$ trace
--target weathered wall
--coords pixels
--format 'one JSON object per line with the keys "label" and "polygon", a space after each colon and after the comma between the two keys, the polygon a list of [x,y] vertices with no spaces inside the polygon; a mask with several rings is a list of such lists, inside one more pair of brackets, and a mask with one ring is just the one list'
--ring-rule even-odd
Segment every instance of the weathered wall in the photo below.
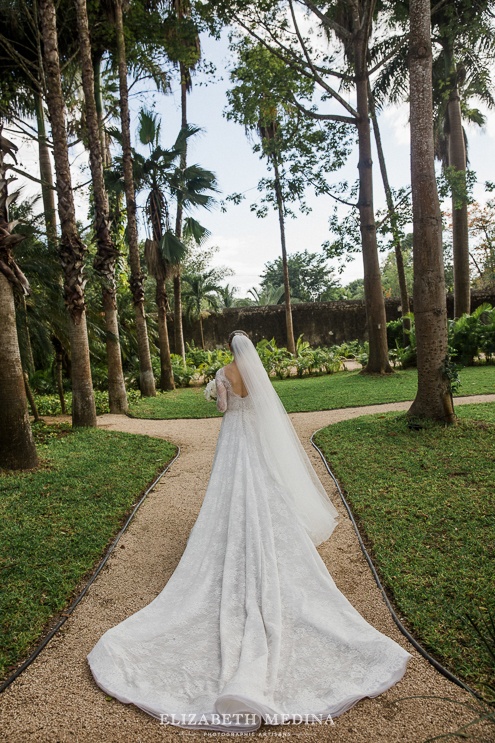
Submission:
{"label": "weathered wall", "polygon": [[[309,303],[297,303],[293,305],[293,318],[294,332],[296,339],[303,333],[303,339],[313,346],[327,346],[357,339],[363,341],[367,339],[365,309],[363,300],[344,300],[331,302]],[[264,338],[270,339],[274,337],[278,346],[286,346],[285,325],[285,305],[273,305],[261,307],[231,308],[225,309],[218,315],[211,315],[202,322],[206,349],[223,348],[231,332],[236,329],[244,330],[255,344]],[[199,322],[189,325],[184,318],[183,323],[185,342],[193,340],[196,346],[201,346]],[[485,301],[495,307],[495,294],[479,291],[472,292],[471,307],[472,312]],[[387,322],[400,318],[400,298],[386,298],[385,302]],[[168,312],[167,320],[172,352],[174,351],[173,314]],[[448,294],[447,299],[447,310],[449,318],[453,318],[454,304],[453,294]]]}

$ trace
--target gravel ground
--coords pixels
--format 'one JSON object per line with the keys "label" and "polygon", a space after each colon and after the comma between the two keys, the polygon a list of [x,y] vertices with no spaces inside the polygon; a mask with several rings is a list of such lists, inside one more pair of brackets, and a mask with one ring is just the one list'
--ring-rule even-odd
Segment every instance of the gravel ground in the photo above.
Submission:
{"label": "gravel ground", "polygon": [[[181,446],[181,455],[143,504],[106,565],[72,615],[29,668],[0,695],[0,738],[7,743],[148,743],[162,741],[176,742],[185,737],[198,741],[216,734],[185,731],[162,724],[134,706],[107,699],[94,681],[85,657],[105,631],[151,602],[163,588],[178,563],[202,503],[212,463],[221,419],[151,421],[104,414],[98,418],[98,425],[105,428],[164,438]],[[419,743],[432,736],[451,732],[472,719],[473,715],[458,703],[470,703],[472,698],[438,673],[408,643],[393,622],[361,552],[352,526],[319,456],[308,441],[312,433],[323,426],[360,415],[382,411],[407,409],[410,402],[290,415],[317,472],[339,512],[340,522],[331,538],[318,549],[338,587],[369,622],[407,649],[413,655],[402,681],[376,699],[364,699],[330,725],[308,725],[264,726],[248,737],[260,738],[271,736],[344,743]],[[493,727],[475,728],[480,740],[494,741]],[[456,398],[456,404],[493,401],[495,396]],[[417,695],[450,697],[452,702],[427,698],[402,700]]]}

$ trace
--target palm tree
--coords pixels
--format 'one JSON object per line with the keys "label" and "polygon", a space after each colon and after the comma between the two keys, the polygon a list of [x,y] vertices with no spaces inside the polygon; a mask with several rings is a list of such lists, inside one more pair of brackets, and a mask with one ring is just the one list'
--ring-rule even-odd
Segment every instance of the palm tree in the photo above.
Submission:
{"label": "palm tree", "polygon": [[[172,149],[166,150],[159,145],[160,125],[157,116],[143,109],[140,113],[139,137],[142,144],[150,147],[150,153],[148,159],[133,150],[133,169],[135,189],[139,191],[148,190],[146,206],[147,215],[151,226],[152,238],[146,242],[145,255],[150,272],[156,281],[156,300],[158,306],[162,389],[173,389],[174,383],[172,373],[166,314],[169,304],[165,281],[176,274],[177,268],[187,251],[186,246],[170,228],[169,200],[173,200],[185,213],[196,207],[210,208],[214,200],[207,192],[216,191],[216,179],[214,174],[194,164],[183,169],[180,164],[189,138],[200,130],[192,127],[181,129]],[[210,233],[189,215],[184,221],[183,236],[193,240],[200,246]],[[108,173],[109,182],[115,190],[121,187],[120,159],[116,158],[116,169]],[[120,133],[112,129],[111,134],[119,140]]]}
{"label": "palm tree", "polygon": [[73,426],[96,426],[96,413],[92,383],[85,309],[84,288],[86,281],[83,274],[84,256],[87,249],[77,231],[66,134],[64,101],[62,91],[55,8],[53,0],[40,0],[40,10],[44,50],[44,64],[47,87],[47,100],[51,123],[57,181],[58,209],[61,227],[61,237],[58,249],[65,276],[65,299],[69,314],[69,329],[72,369],[72,392],[73,396],[72,417]]}
{"label": "palm tree", "polygon": [[156,116],[142,109],[140,113],[140,123],[138,134],[141,144],[150,146],[150,158],[143,162],[138,159],[136,164],[140,166],[140,182],[138,188],[149,187],[149,192],[146,203],[146,211],[151,226],[153,239],[147,239],[145,243],[145,258],[149,272],[156,282],[156,302],[158,309],[158,321],[161,371],[160,380],[160,389],[165,390],[175,389],[175,385],[172,367],[167,321],[167,312],[170,306],[165,283],[174,273],[179,262],[186,252],[185,247],[178,240],[174,240],[170,228],[168,205],[163,190],[165,173],[179,152],[175,151],[172,161],[159,146],[160,126]]}
{"label": "palm tree", "polygon": [[228,284],[224,287],[222,287],[219,293],[220,301],[222,308],[230,308],[235,306],[236,302],[236,295],[238,291],[238,287],[232,287]]}
{"label": "palm tree", "polygon": [[24,378],[18,341],[14,300],[14,286],[26,294],[30,292],[29,284],[12,257],[11,249],[25,238],[21,235],[11,233],[15,224],[9,221],[8,206],[14,195],[8,196],[6,172],[9,166],[3,161],[6,155],[13,157],[17,147],[2,136],[2,129],[0,125],[0,417],[2,421],[0,428],[0,466],[9,469],[31,469],[39,464],[29,419]]}
{"label": "palm tree", "polygon": [[261,306],[274,305],[278,304],[285,291],[285,284],[275,287],[269,284],[268,284],[258,289],[254,287],[247,292],[252,296],[251,304]]}
{"label": "palm tree", "polygon": [[219,311],[219,307],[217,294],[221,292],[221,287],[215,282],[214,273],[214,269],[201,274],[187,274],[183,277],[185,285],[183,292],[183,297],[185,304],[186,316],[189,322],[195,320],[199,320],[201,343],[203,349],[205,349],[202,320],[211,314],[210,309],[215,313]]}
{"label": "palm tree", "polygon": [[110,412],[116,414],[125,414],[128,406],[122,364],[117,313],[115,273],[116,262],[120,254],[113,242],[110,228],[108,195],[105,188],[103,170],[103,151],[95,98],[94,73],[90,42],[86,0],[74,0],[77,15],[85,106],[85,113],[88,136],[95,214],[95,228],[97,243],[97,254],[94,265],[102,280],[102,290],[107,338],[106,343],[108,374],[108,388]]}
{"label": "palm tree", "polygon": [[277,111],[267,93],[260,103],[260,118],[258,122],[258,132],[262,142],[263,150],[274,169],[274,187],[278,209],[283,266],[284,288],[286,315],[287,348],[290,353],[297,357],[297,350],[294,337],[291,306],[291,300],[285,235],[285,210],[279,172],[279,157],[277,149]]}
{"label": "palm tree", "polygon": [[443,263],[442,224],[435,177],[432,96],[432,61],[430,27],[430,0],[410,0],[410,38],[409,42],[411,157],[411,180],[413,204],[413,242],[414,284],[413,293],[418,364],[418,388],[416,397],[408,413],[412,415],[451,423],[455,421],[449,382],[442,369],[447,353],[447,319]]}
{"label": "palm tree", "polygon": [[[192,88],[191,72],[195,67],[201,56],[200,40],[195,27],[190,19],[191,7],[191,0],[169,0],[169,24],[167,53],[172,62],[179,65],[181,90],[181,126],[183,130],[187,130],[187,94]],[[179,263],[174,278],[174,326],[175,352],[182,357],[185,365],[185,350],[182,323],[181,286],[181,268]],[[179,197],[177,206],[175,234],[178,239],[182,239],[182,203]],[[187,149],[183,150],[179,167],[184,171],[187,164]]]}
{"label": "palm tree", "polygon": [[[469,254],[466,189],[467,141],[462,123],[463,119],[482,125],[484,121],[482,114],[471,105],[473,97],[482,101],[490,108],[495,104],[491,79],[491,66],[495,45],[495,34],[492,20],[493,16],[489,0],[483,0],[475,5],[469,2],[437,3],[431,16],[432,25],[433,55],[432,67],[436,157],[442,162],[452,192],[455,317],[470,312],[470,287]],[[408,2],[397,2],[391,5],[392,19],[399,24],[399,35],[386,41],[378,51],[387,60],[374,86],[374,93],[378,101],[388,100],[394,104],[408,97],[408,46],[403,19],[407,16]],[[372,51],[372,55],[376,58],[376,51]]]}
{"label": "palm tree", "polygon": [[140,387],[142,396],[156,396],[154,376],[152,368],[144,306],[144,276],[141,270],[138,239],[135,192],[133,173],[127,79],[127,69],[125,39],[123,20],[123,3],[127,0],[111,0],[111,18],[114,22],[117,40],[122,140],[124,181],[127,211],[127,231],[129,250],[130,276],[130,287],[134,302],[140,372]]}
{"label": "palm tree", "polygon": [[[435,113],[435,155],[441,162],[448,179],[454,181],[451,190],[454,281],[454,316],[458,318],[471,312],[468,219],[468,213],[466,196],[467,138],[462,121],[468,121],[482,127],[485,123],[485,118],[479,110],[470,105],[473,98],[483,101],[490,109],[495,105],[490,78],[484,75],[479,62],[483,50],[491,43],[493,50],[495,39],[494,34],[484,34],[474,40],[474,46],[466,57],[470,69],[466,69],[462,56],[465,40],[455,38],[459,33],[452,34],[452,24],[442,20],[442,10],[435,17],[441,48],[433,66],[433,79],[436,84],[434,97]],[[463,29],[464,23],[461,17],[458,24]]]}

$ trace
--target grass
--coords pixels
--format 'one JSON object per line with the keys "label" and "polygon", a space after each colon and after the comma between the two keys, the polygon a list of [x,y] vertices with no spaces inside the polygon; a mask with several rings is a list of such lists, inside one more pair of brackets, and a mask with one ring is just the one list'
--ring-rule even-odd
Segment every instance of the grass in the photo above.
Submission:
{"label": "grass", "polygon": [[[416,393],[417,381],[417,370],[409,369],[389,376],[381,377],[360,375],[358,371],[354,372],[340,372],[335,374],[273,381],[274,386],[288,412],[314,411],[395,402],[413,399]],[[214,403],[205,401],[203,387],[188,387],[160,394],[155,398],[142,398],[130,404],[129,414],[138,418],[161,419],[186,418],[203,418],[220,416]],[[463,368],[460,373],[462,385],[459,391],[459,396],[480,394],[495,393],[495,365],[484,365]]]}
{"label": "grass", "polygon": [[6,677],[19,663],[31,646],[40,639],[47,622],[65,608],[79,582],[92,570],[141,494],[174,455],[176,448],[166,441],[130,434],[93,429],[72,429],[63,423],[52,426],[33,424],[41,465],[40,469],[22,473],[0,470],[0,544],[0,678]]}
{"label": "grass", "polygon": [[393,414],[365,416],[326,427],[314,437],[324,453],[332,470],[344,489],[351,508],[370,544],[370,550],[383,582],[392,594],[401,617],[405,617],[416,637],[446,666],[473,686],[494,682],[494,666],[487,650],[473,632],[468,630],[462,617],[467,613],[475,618],[495,610],[493,587],[495,551],[495,403],[458,406],[458,424],[443,428],[427,422],[421,430],[410,431],[406,416]]}

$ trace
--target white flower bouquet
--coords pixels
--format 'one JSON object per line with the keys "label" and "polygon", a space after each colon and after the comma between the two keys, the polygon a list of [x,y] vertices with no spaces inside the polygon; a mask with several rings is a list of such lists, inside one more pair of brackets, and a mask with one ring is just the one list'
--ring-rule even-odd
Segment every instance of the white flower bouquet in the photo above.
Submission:
{"label": "white flower bouquet", "polygon": [[212,401],[210,400],[216,401],[217,397],[217,393],[216,384],[215,380],[213,378],[207,385],[204,392],[205,397],[207,401]]}

